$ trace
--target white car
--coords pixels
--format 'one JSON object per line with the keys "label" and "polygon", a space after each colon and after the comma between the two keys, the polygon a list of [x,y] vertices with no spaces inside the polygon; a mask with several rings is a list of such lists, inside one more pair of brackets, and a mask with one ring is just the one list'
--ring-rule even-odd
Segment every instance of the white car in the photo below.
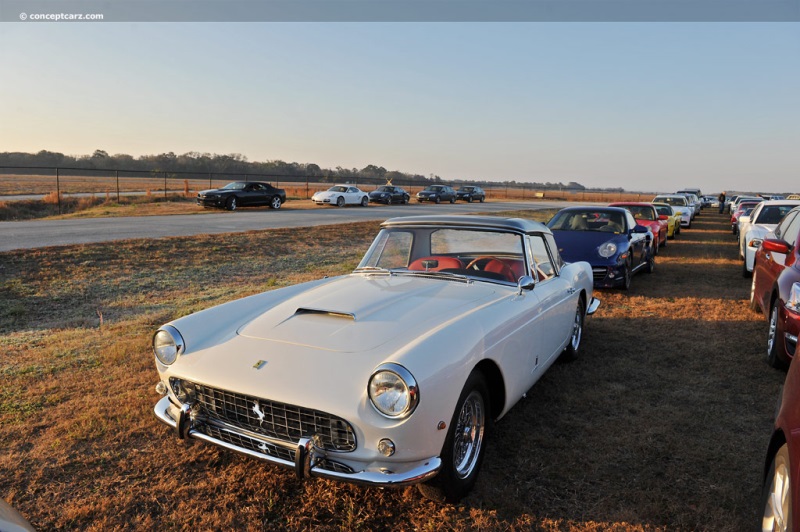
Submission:
{"label": "white car", "polygon": [[692,219],[694,218],[694,210],[690,204],[689,200],[684,194],[667,194],[656,196],[652,201],[652,203],[664,203],[672,206],[673,210],[681,214],[681,227],[690,228]]}
{"label": "white car", "polygon": [[742,273],[744,277],[752,276],[755,254],[763,239],[772,232],[783,217],[796,206],[800,205],[800,201],[782,200],[770,200],[759,203],[753,210],[749,216],[743,215],[738,219],[739,229],[739,255],[743,262]]}
{"label": "white car", "polygon": [[591,267],[587,262],[563,263],[550,229],[540,223],[519,219],[461,216],[420,216],[387,220],[356,270],[349,274],[274,290],[195,313],[164,325],[152,337],[159,380],[156,390],[164,396],[154,408],[157,418],[172,428],[177,438],[193,438],[294,470],[301,479],[314,476],[365,485],[389,487],[417,484],[425,496],[455,502],[473,488],[493,421],[503,417],[559,357],[577,358],[586,319],[600,304],[593,296]]}
{"label": "white car", "polygon": [[317,205],[335,205],[338,207],[342,207],[346,205],[360,205],[366,207],[369,202],[369,197],[367,193],[362,191],[357,187],[352,185],[336,185],[325,191],[316,192],[311,198]]}

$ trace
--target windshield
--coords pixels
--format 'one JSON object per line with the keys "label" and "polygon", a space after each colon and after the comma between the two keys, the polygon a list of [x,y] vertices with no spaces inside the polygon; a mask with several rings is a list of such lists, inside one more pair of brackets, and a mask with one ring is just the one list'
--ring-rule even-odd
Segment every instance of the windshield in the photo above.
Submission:
{"label": "windshield", "polygon": [[656,206],[656,209],[659,215],[666,215],[671,216],[673,213],[671,207],[665,206]]}
{"label": "windshield", "polygon": [[774,206],[765,206],[759,214],[756,223],[763,224],[778,224],[786,214],[792,210],[796,205],[776,205]]}
{"label": "windshield", "polygon": [[640,220],[654,221],[656,219],[653,208],[644,206],[626,205],[622,207],[624,208],[633,214],[635,219]]}
{"label": "windshield", "polygon": [[622,213],[614,211],[596,210],[585,210],[559,211],[547,225],[551,230],[572,231],[592,231],[618,233],[624,232],[625,228],[624,217]]}
{"label": "windshield", "polygon": [[443,188],[443,186],[439,185],[433,185],[435,186],[430,186],[425,189],[425,191],[427,191],[440,192]]}
{"label": "windshield", "polygon": [[462,187],[458,189],[461,192],[470,192],[474,191],[474,187]]}
{"label": "windshield", "polygon": [[437,276],[452,277],[454,273],[465,278],[514,283],[527,272],[522,235],[510,232],[463,228],[383,228],[356,269],[367,273],[382,270],[396,274]]}
{"label": "windshield", "polygon": [[347,192],[347,187],[343,186],[334,186],[330,188],[329,187],[328,191],[335,192]]}
{"label": "windshield", "polygon": [[381,186],[376,189],[377,192],[392,192],[392,189],[386,186]]}
{"label": "windshield", "polygon": [[222,187],[222,190],[243,190],[245,187],[246,183],[242,182],[232,182]]}
{"label": "windshield", "polygon": [[674,206],[687,206],[687,199],[684,197],[656,197],[654,201],[656,202],[665,203]]}

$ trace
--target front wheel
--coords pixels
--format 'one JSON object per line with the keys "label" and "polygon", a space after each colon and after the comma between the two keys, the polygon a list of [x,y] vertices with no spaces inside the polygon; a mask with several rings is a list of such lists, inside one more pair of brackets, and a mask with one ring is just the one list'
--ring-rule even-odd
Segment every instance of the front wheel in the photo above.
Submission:
{"label": "front wheel", "polygon": [[450,203],[453,204],[454,204],[456,200],[455,196],[452,196],[450,199]]}
{"label": "front wheel", "polygon": [[[362,207],[367,207],[369,201],[367,196],[364,196],[361,201],[360,203]],[[390,199],[388,203],[392,202],[391,201]]]}
{"label": "front wheel", "polygon": [[787,444],[783,443],[771,463],[762,491],[762,531],[778,531],[785,532],[792,529],[792,495],[790,457]]}
{"label": "front wheel", "polygon": [[338,196],[336,203],[337,207],[342,207],[345,205],[345,201],[344,197],[340,196],[339,198]]}
{"label": "front wheel", "polygon": [[438,204],[439,204],[441,200],[439,200],[441,199],[437,196],[435,200],[435,203]]}
{"label": "front wheel", "polygon": [[274,196],[271,201],[270,204],[270,208],[275,209],[280,209],[280,208],[282,204],[281,198],[278,196]]}
{"label": "front wheel", "polygon": [[644,272],[650,274],[654,272],[655,266],[655,257],[651,254],[647,261]]}
{"label": "front wheel", "polygon": [[472,203],[473,199],[472,196],[468,196],[467,199],[468,202],[471,203]]}
{"label": "front wheel", "polygon": [[746,256],[744,260],[742,263],[742,274],[744,278],[749,278],[753,276],[752,271],[748,270]]}
{"label": "front wheel", "polygon": [[562,359],[566,361],[573,361],[577,359],[579,355],[579,349],[582,337],[582,332],[585,318],[583,301],[579,299],[576,312],[569,343],[561,356]]}
{"label": "front wheel", "polygon": [[410,197],[408,196],[404,196],[403,199],[402,203],[408,205],[410,201]]}
{"label": "front wheel", "polygon": [[438,502],[455,503],[465,496],[475,484],[485,452],[485,441],[491,421],[490,397],[485,379],[479,371],[475,371],[469,376],[461,393],[454,412],[441,454],[442,466],[437,476],[427,483],[417,485],[424,497]]}
{"label": "front wheel", "polygon": [[235,211],[238,207],[237,203],[237,199],[234,195],[227,200],[226,207],[226,209],[230,211]]}

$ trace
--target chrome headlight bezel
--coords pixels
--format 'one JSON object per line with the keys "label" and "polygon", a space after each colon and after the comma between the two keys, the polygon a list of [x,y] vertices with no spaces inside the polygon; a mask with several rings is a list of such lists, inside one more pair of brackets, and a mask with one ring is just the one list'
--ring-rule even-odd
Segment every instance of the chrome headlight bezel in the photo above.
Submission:
{"label": "chrome headlight bezel", "polygon": [[611,241],[607,241],[599,246],[597,249],[598,255],[604,258],[609,258],[613,257],[616,253],[618,248],[616,244]]}
{"label": "chrome headlight bezel", "polygon": [[383,416],[390,419],[405,419],[413,413],[419,402],[419,390],[417,382],[411,373],[401,365],[393,363],[386,363],[377,367],[370,377],[367,386],[367,394],[374,409]]}
{"label": "chrome headlight bezel", "polygon": [[185,350],[185,343],[179,331],[173,325],[164,325],[154,333],[152,341],[152,346],[155,357],[162,364],[166,366],[172,365]]}

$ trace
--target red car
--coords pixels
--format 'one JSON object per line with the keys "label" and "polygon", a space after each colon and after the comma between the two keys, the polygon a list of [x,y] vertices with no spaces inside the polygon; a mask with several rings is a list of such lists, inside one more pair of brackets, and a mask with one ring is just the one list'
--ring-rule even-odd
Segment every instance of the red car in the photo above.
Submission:
{"label": "red car", "polygon": [[767,235],[756,252],[755,256],[751,294],[751,306],[756,310],[760,309],[768,318],[769,328],[767,347],[768,362],[774,367],[784,367],[791,362],[796,350],[798,335],[800,331],[800,207],[796,207],[787,213],[772,233]]}
{"label": "red car", "polygon": [[731,216],[731,230],[734,235],[738,235],[738,221],[740,217],[744,215],[748,215],[760,202],[742,202],[739,206],[734,212]]}
{"label": "red car", "polygon": [[654,205],[650,203],[628,202],[619,202],[608,205],[611,207],[620,207],[630,211],[638,224],[649,228],[655,238],[657,245],[653,248],[656,255],[658,252],[658,248],[667,246],[668,220],[668,216],[658,214]]}

